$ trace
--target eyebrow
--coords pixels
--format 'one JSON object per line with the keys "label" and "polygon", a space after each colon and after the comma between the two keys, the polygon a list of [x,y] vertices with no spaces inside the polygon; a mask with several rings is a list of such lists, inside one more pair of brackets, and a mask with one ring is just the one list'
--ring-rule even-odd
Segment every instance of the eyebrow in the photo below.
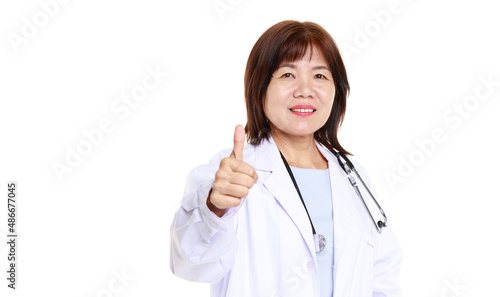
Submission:
{"label": "eyebrow", "polygon": [[[295,64],[287,63],[283,64],[282,64],[277,68],[289,67],[293,69],[296,69],[297,68]],[[311,69],[315,70],[320,69],[324,69],[330,71],[328,67],[323,65],[319,66],[316,66]]]}

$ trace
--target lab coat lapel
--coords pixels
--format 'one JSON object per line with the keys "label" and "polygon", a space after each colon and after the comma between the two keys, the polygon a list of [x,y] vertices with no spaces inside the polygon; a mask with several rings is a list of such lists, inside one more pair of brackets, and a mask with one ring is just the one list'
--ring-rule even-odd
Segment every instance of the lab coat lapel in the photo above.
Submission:
{"label": "lab coat lapel", "polygon": [[[255,169],[270,172],[264,183],[265,187],[267,188],[287,213],[298,229],[307,244],[312,255],[315,255],[315,249],[311,226],[306,212],[283,163],[278,149],[271,136],[269,141],[264,140],[261,145],[257,146],[256,150]],[[345,175],[336,158],[333,154],[318,143],[316,143],[319,150],[328,161],[332,195],[334,227],[334,273],[337,273],[337,267],[335,263],[339,263],[344,254],[350,251],[347,242],[352,223],[353,216],[355,216],[355,206],[353,202],[353,194],[352,189]]]}
{"label": "lab coat lapel", "polygon": [[317,147],[326,159],[328,160],[332,194],[334,229],[334,273],[337,273],[337,264],[343,256],[345,252],[349,252],[349,248],[347,245],[347,241],[350,231],[355,210],[352,198],[352,190],[350,185],[343,170],[338,163],[337,159],[333,154],[318,143],[317,142]]}
{"label": "lab coat lapel", "polygon": [[328,161],[331,181],[333,205],[334,233],[334,274],[333,278],[334,284],[334,296],[361,296],[359,292],[362,288],[357,285],[359,281],[361,271],[352,265],[358,261],[360,255],[358,254],[361,248],[360,241],[355,239],[363,235],[359,233],[359,229],[354,228],[356,219],[359,214],[356,209],[355,194],[349,181],[348,181],[345,173],[338,163],[336,157],[323,147],[318,144],[318,147]]}
{"label": "lab coat lapel", "polygon": [[312,255],[315,255],[315,250],[312,232],[312,228],[308,218],[307,214],[290,177],[282,160],[279,151],[271,137],[268,142],[264,140],[262,144],[258,146],[256,152],[255,169],[263,171],[269,171],[269,175],[264,182],[265,186],[285,211],[298,229],[307,245]]}

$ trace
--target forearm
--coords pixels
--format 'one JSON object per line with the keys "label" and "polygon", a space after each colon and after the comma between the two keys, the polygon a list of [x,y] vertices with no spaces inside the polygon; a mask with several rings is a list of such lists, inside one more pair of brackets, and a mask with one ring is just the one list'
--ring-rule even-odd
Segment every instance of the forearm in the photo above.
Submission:
{"label": "forearm", "polygon": [[207,195],[210,189],[210,184],[208,183],[200,188],[184,197],[182,204],[175,216],[171,229],[171,269],[173,273],[182,278],[193,281],[212,283],[217,281],[224,277],[231,268],[233,264],[237,248],[237,243],[233,217],[225,217],[221,218],[211,212],[207,205]]}

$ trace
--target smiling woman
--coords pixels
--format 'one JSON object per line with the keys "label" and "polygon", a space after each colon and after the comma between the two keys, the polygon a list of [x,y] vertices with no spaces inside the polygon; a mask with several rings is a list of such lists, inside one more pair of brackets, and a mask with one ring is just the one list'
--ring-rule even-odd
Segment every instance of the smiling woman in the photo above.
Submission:
{"label": "smiling woman", "polygon": [[[343,153],[347,153],[338,142],[337,133],[345,113],[347,95],[349,91],[349,85],[345,68],[338,49],[332,37],[320,25],[310,22],[283,21],[270,28],[259,38],[251,52],[248,61],[245,76],[245,94],[248,120],[246,130],[250,144],[259,144],[262,139],[268,139],[270,130],[263,108],[263,103],[267,89],[271,83],[271,79],[287,73],[286,69],[297,70],[294,62],[303,61],[302,65],[307,61],[311,62],[314,56],[316,65],[309,65],[320,74],[326,75],[325,79],[332,83],[335,95],[333,108],[330,113],[326,124],[318,129],[315,138],[319,143]],[[293,73],[289,73],[288,77],[292,77]]]}
{"label": "smiling woman", "polygon": [[[402,256],[397,240],[389,225],[383,232],[373,227],[371,218],[337,162],[335,155],[348,153],[339,143],[337,133],[345,113],[347,96],[349,88],[346,72],[338,50],[331,36],[320,26],[311,22],[284,21],[273,26],[260,37],[250,53],[245,74],[245,94],[248,121],[245,130],[239,124],[235,130],[233,148],[219,153],[207,164],[195,168],[188,178],[185,194],[171,228],[171,269],[177,275],[188,280],[211,283],[211,296],[307,296],[318,297],[347,296],[401,296],[397,279]],[[362,178],[367,180],[366,174],[360,165],[354,162]],[[250,144],[245,146],[245,131]]]}
{"label": "smiling woman", "polygon": [[[264,113],[268,118],[266,122],[270,127],[271,134],[276,142],[290,142],[289,138],[308,137],[325,125],[330,115],[334,100],[335,87],[333,81],[331,72],[326,65],[326,61],[318,50],[312,48],[298,61],[291,63],[281,64],[273,74],[266,93],[266,99],[264,103]],[[327,168],[326,160],[317,154],[318,159],[321,164],[318,169]],[[297,162],[291,164],[300,167]]]}

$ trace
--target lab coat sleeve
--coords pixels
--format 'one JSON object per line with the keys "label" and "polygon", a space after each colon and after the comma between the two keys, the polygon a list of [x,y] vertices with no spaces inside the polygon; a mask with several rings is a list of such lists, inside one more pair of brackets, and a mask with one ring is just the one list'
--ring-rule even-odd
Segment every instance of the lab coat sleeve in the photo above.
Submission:
{"label": "lab coat sleeve", "polygon": [[224,216],[220,218],[210,211],[206,205],[206,201],[214,180],[215,174],[219,167],[221,159],[228,156],[230,152],[223,151],[213,158],[208,164],[197,167],[189,174],[186,184],[185,192],[180,207],[176,213],[171,228],[171,241],[170,268],[174,274],[187,280],[199,282],[214,283],[223,278],[233,266],[237,247],[237,242],[235,228],[235,209],[229,209]]}

